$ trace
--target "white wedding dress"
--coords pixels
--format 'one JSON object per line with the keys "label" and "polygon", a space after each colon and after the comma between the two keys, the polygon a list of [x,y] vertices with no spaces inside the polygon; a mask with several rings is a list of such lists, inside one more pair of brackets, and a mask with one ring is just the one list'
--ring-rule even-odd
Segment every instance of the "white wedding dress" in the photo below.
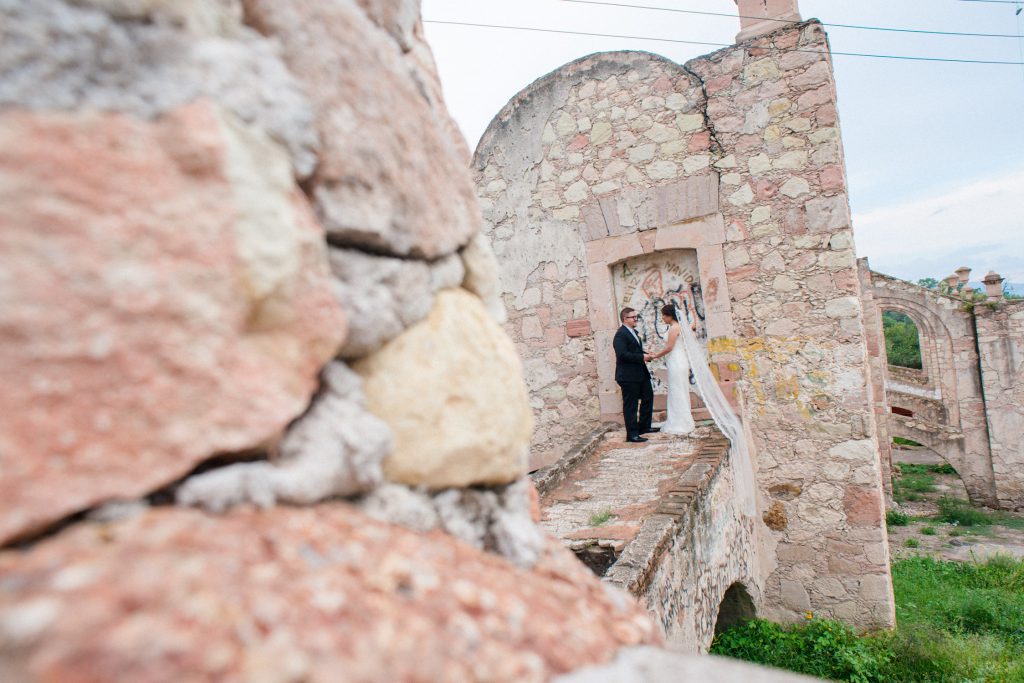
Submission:
{"label": "white wedding dress", "polygon": [[668,375],[667,412],[667,418],[661,429],[664,433],[681,435],[688,434],[693,430],[695,426],[691,411],[689,378],[690,372],[690,366],[684,346],[683,338],[681,334],[677,338],[671,351],[665,356]]}

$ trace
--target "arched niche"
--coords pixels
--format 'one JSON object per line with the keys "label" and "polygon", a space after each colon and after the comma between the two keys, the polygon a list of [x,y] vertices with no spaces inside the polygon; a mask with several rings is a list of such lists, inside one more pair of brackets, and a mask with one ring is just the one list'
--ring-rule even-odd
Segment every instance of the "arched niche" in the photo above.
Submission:
{"label": "arched niche", "polygon": [[756,610],[753,600],[743,583],[738,582],[731,585],[724,594],[718,610],[714,632],[716,636],[729,628],[750,620],[756,618]]}

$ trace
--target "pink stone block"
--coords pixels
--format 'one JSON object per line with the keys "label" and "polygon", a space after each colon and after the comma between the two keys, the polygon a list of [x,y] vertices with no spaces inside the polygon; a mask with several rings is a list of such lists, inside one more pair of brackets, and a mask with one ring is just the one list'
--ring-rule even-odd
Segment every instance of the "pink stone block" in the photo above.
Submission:
{"label": "pink stone block", "polygon": [[709,150],[710,146],[710,132],[706,131],[702,131],[693,134],[688,142],[688,152],[693,153]]}
{"label": "pink stone block", "polygon": [[567,151],[578,151],[584,148],[589,144],[589,140],[588,136],[581,134],[577,134],[566,147]]}
{"label": "pink stone block", "polygon": [[863,486],[847,486],[844,495],[844,509],[848,523],[852,526],[870,526],[874,527],[880,525],[883,517],[883,508],[880,490],[876,488]]}
{"label": "pink stone block", "polygon": [[[32,533],[70,514],[115,498],[133,500],[175,480],[212,455],[256,449],[278,437],[285,426],[305,409],[316,388],[318,373],[337,351],[345,335],[345,319],[332,294],[323,233],[303,195],[253,166],[238,183],[231,149],[248,143],[225,125],[212,104],[201,100],[148,122],[118,114],[5,111],[0,128],[0,177],[4,177],[0,207],[0,263],[5,271],[0,358],[6,388],[0,396],[0,541]],[[281,224],[280,236],[268,241],[240,201],[248,198],[256,187]],[[260,260],[295,263],[279,272]],[[254,258],[253,242],[266,250]]]}
{"label": "pink stone block", "polygon": [[828,191],[843,190],[845,187],[845,180],[842,168],[837,165],[831,165],[824,168],[819,174],[819,182],[823,191]]}
{"label": "pink stone block", "polygon": [[588,263],[602,263],[610,265],[640,254],[644,253],[638,233],[629,233],[631,234],[613,236],[602,239],[590,241],[585,244],[585,249]]}
{"label": "pink stone block", "polygon": [[655,245],[656,251],[680,248],[694,248],[714,244],[722,244],[725,240],[724,222],[720,213],[697,220],[659,228]]}
{"label": "pink stone block", "polygon": [[567,321],[565,328],[566,336],[572,338],[590,335],[592,331],[591,322],[587,319],[576,319]]}

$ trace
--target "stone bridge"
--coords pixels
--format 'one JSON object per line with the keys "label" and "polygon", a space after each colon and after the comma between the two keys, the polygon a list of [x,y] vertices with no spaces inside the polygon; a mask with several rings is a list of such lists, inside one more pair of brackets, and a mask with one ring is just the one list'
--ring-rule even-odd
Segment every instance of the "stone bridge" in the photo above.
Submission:
{"label": "stone bridge", "polygon": [[754,540],[754,519],[742,515],[737,502],[729,443],[710,421],[705,421],[688,437],[653,434],[647,444],[626,444],[622,430],[609,431],[609,425],[598,429],[557,463],[533,474],[541,495],[542,525],[578,555],[603,580],[634,595],[660,623],[670,647],[685,651],[706,651],[716,631],[743,618],[753,617],[761,600],[755,576],[757,545]]}
{"label": "stone bridge", "polygon": [[[1024,302],[1002,300],[998,286],[985,297],[966,288],[970,269],[962,268],[945,282],[945,291],[932,290],[869,270],[866,259],[860,261],[870,353],[876,369],[876,410],[883,461],[891,457],[888,445],[892,437],[904,437],[928,447],[957,470],[974,502],[1011,509],[1024,508],[1024,477],[1020,466],[1024,461],[1024,409],[1020,373],[1024,365],[1024,337],[1021,333]],[[888,364],[880,316],[887,310],[907,315],[918,330],[922,368],[916,369]]]}

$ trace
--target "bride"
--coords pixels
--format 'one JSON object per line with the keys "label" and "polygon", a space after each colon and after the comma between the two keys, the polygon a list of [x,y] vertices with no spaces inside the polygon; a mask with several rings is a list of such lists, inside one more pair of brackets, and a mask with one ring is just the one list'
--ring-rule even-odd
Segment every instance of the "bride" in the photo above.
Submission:
{"label": "bride", "polygon": [[[690,366],[681,336],[681,325],[674,304],[667,304],[661,310],[662,321],[669,326],[668,336],[664,348],[652,355],[652,359],[667,356],[666,365],[668,372],[667,418],[661,429],[662,433],[677,434],[689,434],[695,426],[691,411],[689,383]],[[690,324],[691,331],[695,326],[695,321]]]}

